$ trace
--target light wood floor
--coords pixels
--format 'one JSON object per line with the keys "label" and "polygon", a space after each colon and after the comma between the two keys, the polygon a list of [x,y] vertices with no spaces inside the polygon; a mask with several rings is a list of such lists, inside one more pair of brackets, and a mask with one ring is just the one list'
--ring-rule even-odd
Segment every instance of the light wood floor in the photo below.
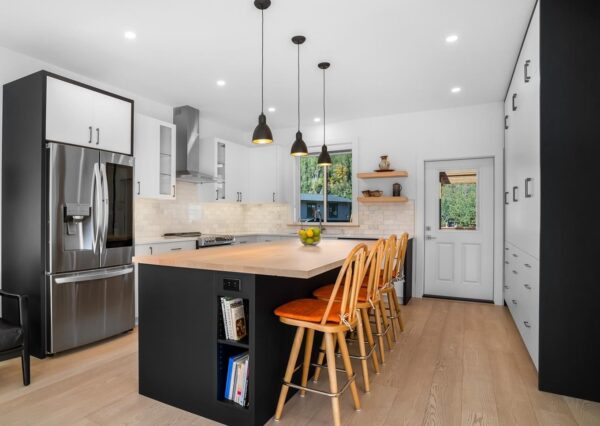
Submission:
{"label": "light wood floor", "polygon": [[[493,305],[426,299],[414,299],[404,310],[406,329],[394,351],[388,354],[381,375],[373,377],[371,394],[361,394],[362,411],[354,412],[348,391],[342,399],[342,421],[344,425],[510,425],[600,425],[600,404],[539,392],[536,388],[536,373],[507,310]],[[28,388],[21,385],[19,360],[0,362],[0,425],[207,425],[215,423],[141,396],[137,392],[137,336],[134,332],[88,348],[42,360],[32,359],[32,383]],[[280,425],[325,425],[331,422],[330,399],[310,394],[305,398],[295,397],[286,405]]]}

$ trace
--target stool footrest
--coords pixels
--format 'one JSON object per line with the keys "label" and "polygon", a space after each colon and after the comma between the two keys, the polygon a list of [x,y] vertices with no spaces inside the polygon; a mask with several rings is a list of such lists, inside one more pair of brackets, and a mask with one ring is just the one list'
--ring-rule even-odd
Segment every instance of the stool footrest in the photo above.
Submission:
{"label": "stool footrest", "polygon": [[[339,391],[334,393],[318,389],[300,385],[282,380],[283,385],[300,390],[314,393],[325,396],[332,397],[338,397],[344,392],[345,392],[352,382],[354,382],[356,377],[356,373],[353,373],[351,377],[347,379],[345,383],[341,387]],[[325,365],[320,365],[316,363],[311,363],[311,366],[319,367],[324,368],[329,368]],[[336,371],[346,373],[346,369],[337,368],[336,366]],[[302,364],[296,368],[302,367]]]}
{"label": "stool footrest", "polygon": [[[369,346],[368,342],[365,342],[369,349],[365,356],[349,353],[349,358],[361,360],[365,359],[370,359],[370,358],[378,345],[378,342],[375,341],[373,346]],[[346,338],[346,341],[351,343],[350,347],[356,342],[358,342],[358,339]],[[339,358],[343,357],[341,353],[336,351],[335,355]],[[311,365],[324,368],[327,366],[325,365],[311,364]],[[319,349],[319,352],[325,354],[325,350]]]}

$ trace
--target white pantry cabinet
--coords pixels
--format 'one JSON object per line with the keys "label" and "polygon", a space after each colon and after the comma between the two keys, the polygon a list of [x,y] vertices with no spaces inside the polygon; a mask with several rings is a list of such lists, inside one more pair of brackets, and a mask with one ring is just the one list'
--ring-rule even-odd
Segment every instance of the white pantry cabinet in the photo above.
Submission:
{"label": "white pantry cabinet", "polygon": [[534,363],[538,368],[539,342],[539,295],[540,209],[540,120],[539,5],[533,16],[518,60],[505,103],[505,207],[504,299]]}
{"label": "white pantry cabinet", "polygon": [[176,199],[176,129],[175,125],[136,113],[135,120],[135,136],[134,140],[135,150],[135,193],[137,197],[161,199]]}
{"label": "white pantry cabinet", "polygon": [[122,98],[113,96],[50,76],[46,76],[46,124],[45,128],[46,140],[51,141],[96,148],[103,150],[131,155],[133,102]]}

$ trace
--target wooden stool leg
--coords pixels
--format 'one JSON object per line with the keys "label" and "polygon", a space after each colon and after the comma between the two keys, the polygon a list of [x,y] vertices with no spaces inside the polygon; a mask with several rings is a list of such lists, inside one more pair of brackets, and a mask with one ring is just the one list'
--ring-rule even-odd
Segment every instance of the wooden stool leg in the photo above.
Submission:
{"label": "wooden stool leg", "polygon": [[397,296],[397,293],[395,288],[393,288],[392,294],[395,306],[395,309],[399,327],[400,331],[400,332],[404,332],[404,324],[402,318],[401,310],[401,306]]}
{"label": "wooden stool leg", "polygon": [[[390,320],[389,320],[386,306],[383,299],[384,295],[382,294],[379,304],[380,304],[380,313],[382,317],[384,326],[385,327],[383,328],[387,330],[390,324]],[[392,338],[390,335],[389,330],[386,334],[386,337],[388,345],[388,350],[392,351]]]}
{"label": "wooden stool leg", "polygon": [[[346,341],[343,337],[343,333],[338,333],[338,340],[345,370],[346,370],[347,378],[350,379],[353,375],[353,370]],[[355,381],[350,384],[350,388],[354,404],[356,410],[360,410],[360,401]]]}
{"label": "wooden stool leg", "polygon": [[[319,365],[323,365],[324,360],[325,356],[325,349],[326,347],[325,336],[323,335],[322,339],[318,356],[317,363]],[[313,378],[313,383],[317,383],[320,377],[321,371],[321,367],[316,367],[315,372]]]}
{"label": "wooden stool leg", "polygon": [[[385,294],[387,298],[388,311],[386,311],[386,315],[389,315],[389,317],[395,317],[395,304],[394,304],[391,290],[388,290]],[[398,323],[395,318],[389,318],[392,328],[392,333],[391,337],[392,337],[394,343],[398,340],[396,339],[397,333]]]}
{"label": "wooden stool leg", "polygon": [[[284,378],[285,382],[290,382],[292,378],[301,346],[304,334],[305,328],[303,327],[298,327],[296,331],[295,336],[287,366]],[[277,406],[275,415],[275,419],[278,420],[282,417],[281,416],[285,402],[289,387],[284,384],[281,389],[280,395]]]}
{"label": "wooden stool leg", "polygon": [[[330,393],[337,393],[338,389],[336,371],[336,363],[335,348],[332,336],[330,333],[325,333],[324,337],[326,344],[326,354],[330,387]],[[341,426],[339,398],[336,396],[331,398],[332,407],[334,422],[334,426]]]}
{"label": "wooden stool leg", "polygon": [[364,359],[361,359],[361,363],[362,367],[365,392],[370,392],[370,387],[369,374],[367,362],[366,357],[364,329],[362,322],[361,316],[357,314],[357,330],[359,346],[359,350],[360,356]]}
{"label": "wooden stool leg", "polygon": [[[367,310],[366,308],[360,309],[360,313],[362,317],[362,321],[365,328],[367,338],[370,348],[374,348],[375,344],[369,319]],[[373,365],[375,370],[376,374],[380,373],[378,361],[376,351],[373,351],[372,358]]]}
{"label": "wooden stool leg", "polygon": [[383,332],[381,313],[381,308],[380,304],[376,304],[374,311],[375,311],[376,330],[378,334],[379,345],[379,350],[380,360],[382,364],[385,363],[384,345]]}
{"label": "wooden stool leg", "polygon": [[[308,329],[306,333],[305,347],[303,364],[302,373],[302,380],[301,385],[305,387],[307,386],[308,378],[314,338],[315,329]],[[304,397],[306,393],[305,389],[300,391],[300,396]]]}

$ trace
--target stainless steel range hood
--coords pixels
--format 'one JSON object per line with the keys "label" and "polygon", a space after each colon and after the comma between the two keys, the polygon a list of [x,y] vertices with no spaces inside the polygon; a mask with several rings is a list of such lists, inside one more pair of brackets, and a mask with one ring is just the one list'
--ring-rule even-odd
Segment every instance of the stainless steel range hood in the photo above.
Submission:
{"label": "stainless steel range hood", "polygon": [[219,182],[219,178],[211,174],[213,172],[209,170],[201,170],[201,163],[200,158],[202,150],[199,135],[199,111],[191,106],[183,106],[174,108],[173,117],[173,122],[176,126],[176,176],[177,180],[194,183],[212,183]]}

